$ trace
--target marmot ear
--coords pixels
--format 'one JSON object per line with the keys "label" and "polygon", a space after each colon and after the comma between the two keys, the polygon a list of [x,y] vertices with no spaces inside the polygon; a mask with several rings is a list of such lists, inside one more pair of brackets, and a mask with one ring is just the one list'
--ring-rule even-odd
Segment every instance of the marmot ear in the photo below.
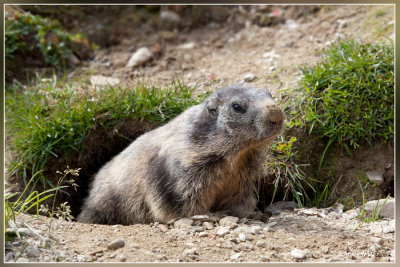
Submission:
{"label": "marmot ear", "polygon": [[219,99],[217,95],[211,95],[206,101],[206,106],[208,111],[210,115],[215,115],[217,112],[218,107],[220,103],[220,97]]}

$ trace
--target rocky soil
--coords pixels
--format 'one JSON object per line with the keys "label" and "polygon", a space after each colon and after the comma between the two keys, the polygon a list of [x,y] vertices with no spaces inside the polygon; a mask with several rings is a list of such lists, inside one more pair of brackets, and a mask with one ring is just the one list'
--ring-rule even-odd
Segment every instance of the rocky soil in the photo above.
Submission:
{"label": "rocky soil", "polygon": [[[191,218],[181,218],[168,224],[155,223],[148,225],[139,224],[127,226],[117,225],[92,225],[40,217],[21,215],[17,218],[16,224],[22,236],[5,243],[5,262],[221,262],[394,262],[394,200],[390,200],[392,204],[385,205],[389,210],[380,220],[368,223],[359,219],[360,210],[344,211],[340,205],[325,209],[298,209],[292,202],[277,202],[267,209],[272,214],[267,222],[218,214],[199,215]],[[268,87],[278,99],[282,90],[291,90],[296,88],[300,73],[298,66],[302,64],[312,64],[320,59],[321,51],[338,38],[350,36],[363,41],[373,41],[383,38],[393,39],[393,6],[326,6],[302,12],[277,6],[272,8],[254,6],[248,9],[241,9],[221,23],[210,23],[187,32],[165,31],[152,35],[142,36],[140,40],[126,35],[115,45],[97,50],[89,63],[70,72],[68,77],[75,82],[77,89],[89,86],[100,88],[106,84],[119,85],[134,83],[139,80],[162,84],[169,83],[175,77],[181,78],[187,83],[196,87],[198,92],[216,89],[224,85],[236,83],[250,83],[255,86]],[[143,59],[135,62],[131,57],[143,47],[147,47],[149,53],[143,52]],[[172,24],[174,18],[162,18]],[[231,25],[243,24],[239,28]]]}
{"label": "rocky soil", "polygon": [[[75,223],[46,217],[37,218],[21,214],[17,221],[22,238],[7,243],[5,262],[155,262],[394,262],[394,240],[395,222],[393,218],[394,208],[394,199],[388,199],[380,213],[386,216],[372,223],[362,222],[358,217],[360,210],[349,210],[344,213],[340,205],[334,208],[320,209],[296,209],[295,202],[277,202],[267,209],[271,216],[266,222],[244,218],[240,218],[218,214],[200,215],[189,218],[179,218],[164,224],[156,222],[149,225],[137,224],[128,226],[116,225],[110,226]],[[370,213],[376,201],[367,205]]]}

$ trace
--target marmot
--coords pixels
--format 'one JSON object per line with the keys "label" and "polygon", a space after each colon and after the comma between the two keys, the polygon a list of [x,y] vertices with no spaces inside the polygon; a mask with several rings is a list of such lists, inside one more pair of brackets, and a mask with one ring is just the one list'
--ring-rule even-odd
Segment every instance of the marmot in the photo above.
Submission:
{"label": "marmot", "polygon": [[269,90],[240,85],[234,85],[219,89],[207,98],[200,104],[193,106],[166,124],[140,136],[124,150],[101,168],[95,177],[88,196],[78,217],[79,222],[106,224],[122,224],[126,225],[135,223],[164,222],[177,217],[183,217],[212,212],[229,210],[232,215],[241,217],[255,211],[256,201],[254,182],[261,176],[266,147],[283,129],[284,113],[274,102]]}

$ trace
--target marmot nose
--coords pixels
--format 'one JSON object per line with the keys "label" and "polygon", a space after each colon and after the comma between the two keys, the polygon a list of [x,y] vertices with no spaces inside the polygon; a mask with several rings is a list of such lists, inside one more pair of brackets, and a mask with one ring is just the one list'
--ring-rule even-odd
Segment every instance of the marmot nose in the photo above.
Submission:
{"label": "marmot nose", "polygon": [[265,112],[267,122],[276,124],[280,124],[282,123],[284,119],[284,115],[282,110],[277,105],[273,103],[274,104],[270,104],[266,105],[265,109],[264,113]]}

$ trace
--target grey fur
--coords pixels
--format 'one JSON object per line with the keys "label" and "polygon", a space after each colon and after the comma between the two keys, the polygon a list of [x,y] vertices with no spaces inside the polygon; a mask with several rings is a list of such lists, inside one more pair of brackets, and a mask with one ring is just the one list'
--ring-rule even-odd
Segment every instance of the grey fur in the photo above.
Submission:
{"label": "grey fur", "polygon": [[[267,90],[240,85],[235,85],[222,88],[210,96],[202,103],[190,108],[165,125],[140,136],[123,151],[102,167],[95,177],[88,196],[78,217],[78,221],[90,223],[119,224],[147,223],[155,221],[164,222],[176,217],[188,216],[221,210],[230,210],[232,215],[243,216],[255,210],[256,200],[254,192],[254,182],[259,178],[264,161],[265,147],[282,131],[284,118],[282,110],[273,102],[271,95]],[[233,104],[241,105],[239,110],[234,111]]]}

